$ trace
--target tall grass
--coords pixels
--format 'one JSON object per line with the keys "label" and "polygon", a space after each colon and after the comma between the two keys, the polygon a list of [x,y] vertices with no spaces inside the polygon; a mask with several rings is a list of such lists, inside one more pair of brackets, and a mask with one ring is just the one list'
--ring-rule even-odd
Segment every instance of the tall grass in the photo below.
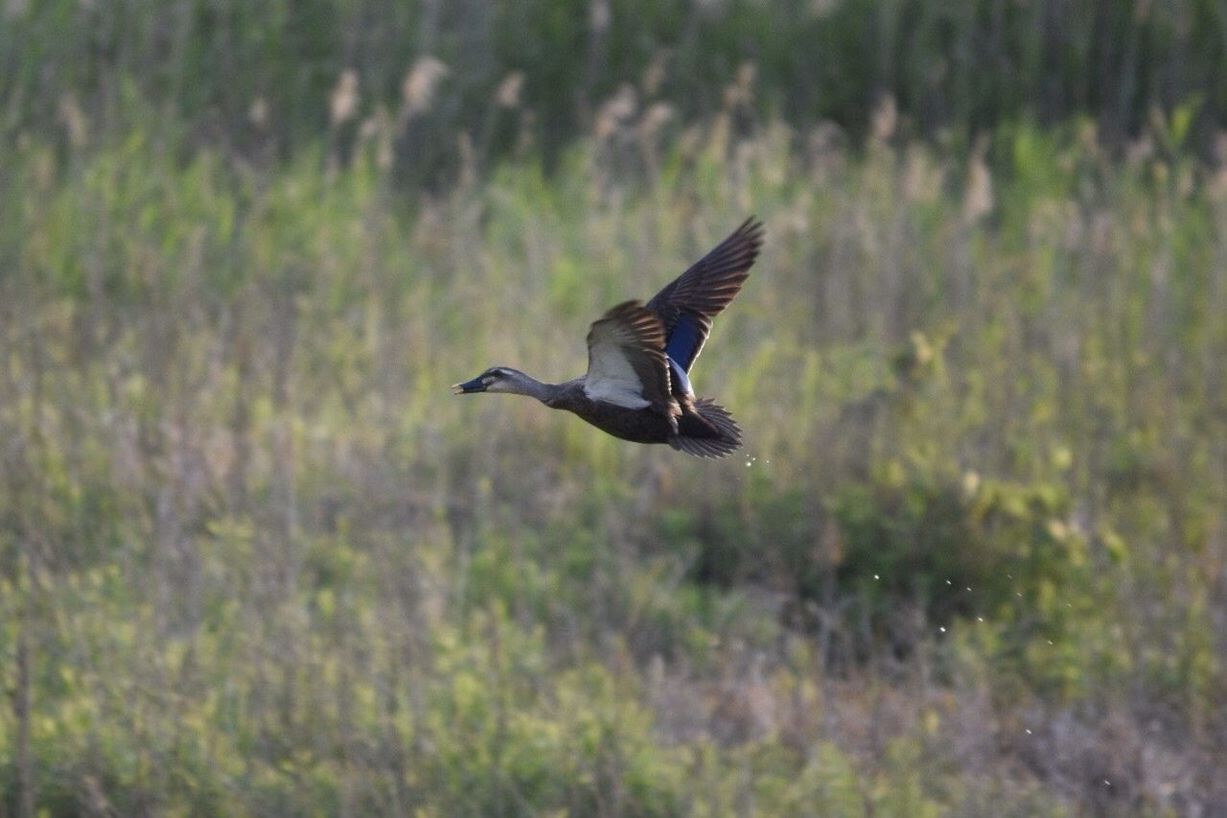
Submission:
{"label": "tall grass", "polygon": [[[900,138],[891,108],[881,108],[864,151],[850,151],[828,127],[799,133],[779,119],[758,119],[734,92],[710,124],[667,139],[644,138],[653,110],[607,109],[592,135],[562,152],[551,174],[534,158],[466,175],[453,190],[410,202],[386,149],[403,125],[391,117],[366,128],[340,163],[333,140],[264,165],[158,125],[156,104],[119,135],[94,130],[78,147],[26,133],[0,167],[0,340],[0,673],[15,705],[0,712],[0,804],[10,814],[788,815],[1186,814],[1222,805],[1227,466],[1226,180],[1174,141],[1175,119],[1155,118],[1124,162],[1109,156],[1089,119],[1049,131],[1019,124],[965,153]],[[715,464],[622,443],[526,400],[451,398],[446,385],[500,362],[561,380],[583,370],[586,325],[617,299],[648,296],[753,210],[767,221],[766,252],[694,372],[700,392],[719,396],[748,431],[745,451]]]}
{"label": "tall grass", "polygon": [[[92,2],[7,0],[0,12],[0,134],[10,141],[23,132],[60,130],[68,141],[99,134],[120,135],[142,118],[134,99],[153,105],[164,119],[181,122],[193,140],[260,161],[283,159],[317,142],[330,117],[325,100],[343,76],[352,114],[335,125],[334,144],[344,154],[365,119],[395,119],[403,128],[388,153],[405,183],[445,187],[455,180],[472,144],[484,156],[505,157],[523,148],[518,136],[528,133],[550,163],[597,123],[603,101],[625,88],[637,88],[643,103],[665,102],[684,124],[701,121],[722,104],[730,84],[751,66],[760,83],[745,104],[759,114],[776,114],[801,127],[832,120],[859,139],[872,131],[871,113],[883,97],[895,98],[907,135],[970,146],[979,133],[1028,118],[1048,125],[1083,115],[1096,121],[1103,141],[1119,148],[1145,131],[1151,117],[1192,101],[1197,109],[1193,141],[1206,156],[1227,118],[1227,13],[1218,0],[1155,3],[1148,0],[978,0],[954,4],[929,0],[730,0],[721,3],[545,0],[387,3],[377,0],[275,0],[255,5],[222,0]],[[518,104],[491,108],[499,89]]]}

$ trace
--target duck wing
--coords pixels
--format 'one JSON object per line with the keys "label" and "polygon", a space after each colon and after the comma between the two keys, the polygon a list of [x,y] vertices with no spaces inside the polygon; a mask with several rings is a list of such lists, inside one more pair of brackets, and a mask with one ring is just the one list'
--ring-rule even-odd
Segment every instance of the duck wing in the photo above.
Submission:
{"label": "duck wing", "polygon": [[674,366],[674,374],[684,387],[686,393],[691,392],[686,374],[701,351],[710,331],[714,317],[728,305],[741,289],[759,252],[763,237],[763,224],[754,217],[750,217],[721,243],[648,301],[647,308],[659,317],[665,332],[665,353]]}
{"label": "duck wing", "polygon": [[671,418],[680,413],[679,405],[671,398],[669,372],[664,349],[665,331],[658,316],[637,300],[625,302],[614,307],[592,325],[587,337],[589,356],[588,370],[584,380],[584,392],[591,399],[631,409],[651,407]]}

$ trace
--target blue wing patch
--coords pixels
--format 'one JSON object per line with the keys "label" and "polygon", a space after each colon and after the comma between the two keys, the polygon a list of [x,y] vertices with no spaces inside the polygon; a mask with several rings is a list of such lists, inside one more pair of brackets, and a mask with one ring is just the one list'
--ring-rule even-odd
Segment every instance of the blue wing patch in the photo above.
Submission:
{"label": "blue wing patch", "polygon": [[667,340],[665,351],[670,360],[680,367],[684,372],[688,371],[697,353],[703,338],[698,318],[692,314],[683,313],[676,322]]}

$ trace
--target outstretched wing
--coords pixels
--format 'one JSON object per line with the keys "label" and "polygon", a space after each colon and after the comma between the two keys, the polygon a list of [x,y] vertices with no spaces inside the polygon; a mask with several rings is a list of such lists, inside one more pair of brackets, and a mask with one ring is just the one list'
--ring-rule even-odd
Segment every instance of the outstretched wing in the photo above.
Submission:
{"label": "outstretched wing", "polygon": [[659,318],[637,301],[628,301],[612,308],[603,317],[592,324],[587,339],[589,350],[589,365],[583,388],[589,398],[633,409],[653,407],[667,415],[677,414],[677,404],[671,399],[669,375],[664,349],[665,334]]}
{"label": "outstretched wing", "polygon": [[665,354],[677,365],[675,376],[688,387],[685,377],[708,337],[714,317],[730,303],[742,287],[759,252],[763,236],[763,224],[751,216],[732,234],[649,301],[646,307],[659,317],[665,332]]}

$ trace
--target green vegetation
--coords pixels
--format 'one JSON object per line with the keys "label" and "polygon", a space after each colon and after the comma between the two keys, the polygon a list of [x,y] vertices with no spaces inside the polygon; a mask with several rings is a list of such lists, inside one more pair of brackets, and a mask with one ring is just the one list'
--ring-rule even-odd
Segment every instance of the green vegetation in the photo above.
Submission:
{"label": "green vegetation", "polygon": [[253,159],[283,158],[317,145],[331,115],[351,111],[332,140],[344,153],[357,135],[354,124],[368,116],[404,125],[387,153],[401,179],[445,186],[475,147],[482,160],[523,154],[528,141],[551,163],[605,114],[600,102],[632,86],[647,104],[661,103],[684,124],[706,121],[727,99],[727,87],[741,71],[759,79],[754,96],[740,102],[760,115],[781,115],[797,126],[832,120],[859,138],[870,131],[873,110],[885,96],[898,102],[905,135],[966,145],[980,132],[1028,117],[1049,124],[1089,115],[1107,144],[1120,148],[1161,112],[1193,101],[1201,112],[1195,142],[1208,155],[1227,116],[1227,7],[1219,0],[596,0],[578,3],[561,0],[264,0],[256,4],[237,0],[6,0],[0,7],[0,100],[0,133],[55,129],[67,119],[121,136],[143,123],[128,103],[146,99],[167,120]]}
{"label": "green vegetation", "polygon": [[[1224,105],[1221,88],[1197,96],[1193,73],[1223,64],[1222,18],[1214,3],[1144,4],[1111,24],[1147,46],[1138,71],[1173,72],[1169,49],[1191,47],[1179,101],[1140,96],[1154,111],[1113,125],[1090,96],[1048,111],[1021,104],[1044,70],[1019,76],[978,139],[944,138],[912,119],[931,65],[899,66],[898,104],[798,87],[794,38],[814,27],[845,49],[824,71],[875,85],[854,46],[886,23],[939,18],[940,3],[822,3],[796,32],[746,2],[705,11],[700,30],[730,38],[705,69],[686,30],[695,10],[612,2],[610,62],[596,68],[547,42],[575,43],[589,18],[540,1],[519,17],[479,2],[453,21],[428,2],[378,18],[372,2],[232,3],[104,4],[7,2],[0,32],[0,509],[0,815],[851,816],[1210,815],[1227,801],[1227,366],[1227,173],[1200,155]],[[746,429],[746,449],[719,463],[620,442],[524,399],[454,399],[447,386],[492,364],[520,365],[557,380],[582,372],[587,323],[622,297],[647,296],[752,211],[767,222],[766,252],[694,370],[699,389],[719,396]],[[432,73],[411,45],[430,24],[451,73],[417,119],[386,110],[407,63]],[[480,75],[458,65],[468,25],[486,10],[491,38],[521,43],[515,24],[544,32],[534,55],[494,54]],[[630,36],[630,6],[677,42],[670,83],[654,91],[640,71],[663,42]],[[1056,5],[983,2],[971,22],[1012,28]],[[970,134],[982,126],[980,95],[1008,81],[990,72],[947,113]],[[524,98],[488,99],[509,68],[525,70]],[[1042,45],[1011,35],[1005,54],[1030,54]],[[94,63],[69,59],[85,37]],[[562,75],[577,83],[540,97]]]}

